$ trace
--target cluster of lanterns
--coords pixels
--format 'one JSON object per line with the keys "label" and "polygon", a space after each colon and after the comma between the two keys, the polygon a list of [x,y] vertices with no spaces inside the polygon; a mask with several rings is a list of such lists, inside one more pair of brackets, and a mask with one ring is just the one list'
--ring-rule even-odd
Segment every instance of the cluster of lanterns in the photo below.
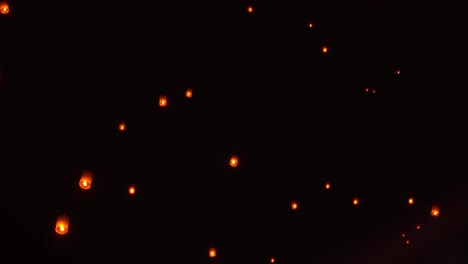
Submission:
{"label": "cluster of lanterns", "polygon": [[[56,223],[55,232],[60,235],[68,234],[70,218],[65,214],[58,216]],[[84,171],[79,181],[79,187],[84,190],[91,190],[94,176],[91,171]],[[10,8],[7,2],[0,2],[0,13],[4,15],[9,13]],[[235,155],[232,155],[229,160],[229,164],[232,168],[236,168],[239,164],[239,157]],[[158,105],[161,107],[166,107],[168,103],[166,95],[161,94],[158,99]],[[433,205],[431,209],[430,215],[437,218],[440,214],[438,205]],[[216,248],[212,247],[207,251],[210,258],[215,258],[217,254]],[[185,98],[192,98],[193,94],[192,88],[187,88],[185,91]],[[122,132],[126,131],[126,122],[120,122],[117,129]],[[297,201],[291,201],[290,206],[292,210],[296,210],[300,207]],[[136,189],[134,185],[130,185],[128,189],[129,195],[135,195]],[[365,87],[364,92],[375,94],[377,89]],[[355,206],[359,205],[359,198],[354,197],[351,203]],[[326,190],[331,190],[331,182],[327,182],[323,185]],[[408,197],[408,205],[414,205],[414,197]],[[405,238],[405,243],[410,245],[410,241],[404,232],[401,237]],[[253,13],[255,9],[251,6],[247,6],[247,13]],[[328,53],[328,47],[326,46],[322,46],[322,53]],[[275,257],[270,257],[270,263],[275,263]],[[313,24],[309,23],[307,28],[313,28]],[[400,71],[399,69],[395,71],[396,75],[400,75]],[[422,227],[418,225],[416,227],[419,231]]]}

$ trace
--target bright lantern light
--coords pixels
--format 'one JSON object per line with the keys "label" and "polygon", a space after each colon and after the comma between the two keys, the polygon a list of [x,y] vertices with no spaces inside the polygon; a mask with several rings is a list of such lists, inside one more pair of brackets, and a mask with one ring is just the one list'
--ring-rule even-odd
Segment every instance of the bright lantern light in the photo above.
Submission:
{"label": "bright lantern light", "polygon": [[237,167],[238,165],[238,157],[236,156],[232,156],[229,163],[231,167]]}
{"label": "bright lantern light", "polygon": [[55,232],[61,235],[64,235],[68,233],[69,223],[69,218],[68,216],[64,214],[65,215],[60,215],[57,219],[56,223]]}
{"label": "bright lantern light", "polygon": [[209,257],[213,258],[216,257],[216,249],[214,248],[210,248],[209,251]]}
{"label": "bright lantern light", "polygon": [[0,13],[4,15],[8,14],[10,10],[9,6],[7,2],[0,2]]}

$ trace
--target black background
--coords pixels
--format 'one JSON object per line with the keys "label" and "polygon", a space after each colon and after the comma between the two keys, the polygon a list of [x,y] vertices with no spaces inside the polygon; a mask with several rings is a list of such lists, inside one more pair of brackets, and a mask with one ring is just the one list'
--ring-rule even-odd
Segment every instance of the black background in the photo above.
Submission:
{"label": "black background", "polygon": [[[2,228],[3,252],[17,259],[36,258],[42,260],[88,263],[103,262],[168,263],[266,263],[272,255],[280,263],[398,263],[436,263],[465,263],[466,207],[464,170],[457,168],[462,161],[460,107],[455,79],[460,73],[451,66],[460,58],[455,17],[449,29],[437,22],[442,13],[413,12],[410,7],[398,2],[369,0],[343,3],[336,1],[240,2],[100,3],[86,2],[10,1],[11,12],[0,20],[2,36],[0,40],[2,144]],[[60,238],[54,231],[56,217],[64,212],[71,217],[69,234]],[[92,170],[95,175],[92,190],[84,191],[77,187],[82,170]],[[441,219],[430,218],[430,207],[436,203],[441,205]],[[168,107],[156,106],[159,94],[168,95]],[[229,157],[235,154],[241,159],[237,168],[228,167]],[[128,197],[127,187],[135,183],[137,190],[135,197]],[[219,255],[213,260],[208,257],[209,247],[216,247]],[[292,211],[288,205],[293,200],[298,201],[300,210]],[[184,98],[186,87],[193,87],[193,98]],[[126,121],[127,129],[123,134],[117,128],[120,121]],[[412,244],[406,245],[401,232],[408,233]],[[362,201],[357,208],[351,205],[354,195]],[[376,88],[377,94],[364,93],[364,87]],[[332,182],[332,190],[324,191],[323,183]],[[408,196],[415,197],[415,205],[407,206]],[[245,12],[248,5],[255,7],[253,15]],[[326,55],[320,51],[325,44],[330,49]]]}

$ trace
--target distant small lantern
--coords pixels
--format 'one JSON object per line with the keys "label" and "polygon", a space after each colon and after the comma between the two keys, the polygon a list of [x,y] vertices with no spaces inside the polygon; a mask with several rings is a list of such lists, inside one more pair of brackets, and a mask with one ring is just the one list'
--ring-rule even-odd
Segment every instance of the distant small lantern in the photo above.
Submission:
{"label": "distant small lantern", "polygon": [[366,93],[370,91],[370,89],[366,87],[364,90]]}
{"label": "distant small lantern", "polygon": [[79,185],[82,189],[86,190],[90,189],[92,184],[93,178],[93,173],[88,171],[84,171],[81,176],[79,183]]}
{"label": "distant small lantern", "polygon": [[126,126],[125,122],[120,122],[118,128],[119,130],[123,132],[124,131],[126,130]]}
{"label": "distant small lantern", "polygon": [[212,247],[212,248],[209,249],[209,257],[213,258],[216,257],[216,249]]}
{"label": "distant small lantern", "polygon": [[238,165],[238,157],[236,156],[232,156],[230,159],[229,163],[231,167],[237,167]]}
{"label": "distant small lantern", "polygon": [[405,238],[406,236],[405,232],[404,234],[403,232],[402,237]]}
{"label": "distant small lantern", "polygon": [[323,48],[322,46],[322,51],[323,53],[327,53],[328,51],[328,49],[325,45]]}
{"label": "distant small lantern", "polygon": [[69,218],[67,215],[63,214],[58,217],[56,223],[55,231],[57,234],[64,235],[68,233],[69,225]]}
{"label": "distant small lantern", "polygon": [[252,6],[248,6],[247,11],[249,13],[253,13],[253,7]]}
{"label": "distant small lantern", "polygon": [[408,200],[408,204],[411,205],[415,204],[414,203],[414,200],[411,196]]}
{"label": "distant small lantern", "polygon": [[135,187],[132,185],[131,185],[128,190],[128,192],[130,195],[134,195],[136,190],[135,191]]}
{"label": "distant small lantern", "polygon": [[400,73],[400,70],[396,70],[396,74],[399,75],[400,75],[401,71]]}
{"label": "distant small lantern", "polygon": [[372,94],[376,94],[376,89],[372,89]]}
{"label": "distant small lantern", "polygon": [[326,184],[325,182],[325,189],[327,189],[327,190],[331,188],[331,184],[327,182]]}
{"label": "distant small lantern", "polygon": [[308,25],[309,28],[312,28],[313,26],[312,22],[311,24],[310,22]]}
{"label": "distant small lantern", "polygon": [[185,95],[187,98],[191,98],[192,96],[192,89],[191,88],[187,88],[185,94]]}
{"label": "distant small lantern", "polygon": [[418,224],[416,227],[417,230],[420,230],[421,228],[420,224],[419,226]]}
{"label": "distant small lantern", "polygon": [[438,205],[433,205],[431,211],[431,215],[434,217],[438,217],[440,214],[440,209]]}
{"label": "distant small lantern", "polygon": [[275,263],[275,258],[273,257],[270,258],[270,263]]}
{"label": "distant small lantern", "polygon": [[353,200],[353,204],[356,205],[360,204],[359,203],[359,199],[358,198],[354,198]]}
{"label": "distant small lantern", "polygon": [[8,2],[0,2],[0,13],[4,15],[8,14],[10,10],[10,8]]}
{"label": "distant small lantern", "polygon": [[293,200],[290,204],[292,210],[296,210],[298,207],[298,203],[294,201]]}
{"label": "distant small lantern", "polygon": [[159,98],[159,106],[164,107],[167,105],[167,99],[165,95],[160,95]]}

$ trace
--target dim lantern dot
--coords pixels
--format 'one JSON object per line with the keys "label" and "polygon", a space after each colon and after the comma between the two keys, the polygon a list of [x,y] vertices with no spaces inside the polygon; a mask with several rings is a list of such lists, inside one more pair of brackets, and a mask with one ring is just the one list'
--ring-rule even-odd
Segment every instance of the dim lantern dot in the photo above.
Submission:
{"label": "dim lantern dot", "polygon": [[401,73],[399,69],[397,71],[396,69],[396,74],[399,75],[401,74],[399,73]]}
{"label": "dim lantern dot", "polygon": [[356,205],[360,204],[359,203],[359,202],[358,198],[354,198],[353,200],[353,204]]}
{"label": "dim lantern dot", "polygon": [[440,210],[438,205],[433,205],[431,209],[431,215],[434,217],[438,217],[440,214]]}
{"label": "dim lantern dot", "polygon": [[216,249],[212,247],[212,248],[209,249],[209,257],[213,258],[216,257]]}
{"label": "dim lantern dot", "polygon": [[322,48],[322,52],[325,53],[329,52],[328,51],[328,47],[324,46]]}
{"label": "dim lantern dot", "polygon": [[331,188],[331,184],[327,182],[326,184],[325,182],[325,189],[327,189],[327,190]]}
{"label": "dim lantern dot", "polygon": [[230,159],[229,163],[231,167],[237,167],[238,165],[238,157],[236,156],[232,156]]}
{"label": "dim lantern dot", "polygon": [[415,204],[414,203],[414,200],[411,196],[408,200],[408,204],[411,205]]}
{"label": "dim lantern dot", "polygon": [[119,130],[123,132],[124,131],[126,130],[126,126],[125,122],[120,122],[118,128]]}
{"label": "dim lantern dot", "polygon": [[376,89],[372,89],[372,94],[376,94]]}
{"label": "dim lantern dot", "polygon": [[420,224],[419,226],[418,224],[416,227],[417,230],[420,230],[421,228]]}
{"label": "dim lantern dot", "polygon": [[247,8],[247,12],[249,13],[253,13],[253,7],[252,6],[248,6]]}
{"label": "dim lantern dot", "polygon": [[187,88],[185,94],[185,95],[187,98],[191,98],[192,96],[192,89],[191,88]]}
{"label": "dim lantern dot", "polygon": [[0,2],[0,13],[4,15],[8,14],[10,12],[10,8],[8,3],[6,2]]}
{"label": "dim lantern dot", "polygon": [[128,192],[130,195],[134,195],[136,190],[135,191],[135,187],[132,185],[131,185],[128,190]]}
{"label": "dim lantern dot", "polygon": [[159,98],[159,106],[164,107],[167,105],[167,99],[165,95],[160,95]]}
{"label": "dim lantern dot", "polygon": [[308,25],[309,28],[312,28],[313,26],[312,22],[311,24],[310,22]]}
{"label": "dim lantern dot", "polygon": [[404,234],[403,232],[402,237],[405,238],[406,236],[405,232]]}
{"label": "dim lantern dot", "polygon": [[275,258],[273,257],[270,258],[270,263],[275,263]]}
{"label": "dim lantern dot", "polygon": [[292,210],[296,210],[298,207],[298,206],[297,202],[293,201],[290,203],[290,205]]}
{"label": "dim lantern dot", "polygon": [[69,217],[65,214],[58,216],[56,223],[55,231],[57,234],[64,235],[68,233],[69,225]]}
{"label": "dim lantern dot", "polygon": [[410,244],[410,240],[409,239],[405,241],[406,244]]}

